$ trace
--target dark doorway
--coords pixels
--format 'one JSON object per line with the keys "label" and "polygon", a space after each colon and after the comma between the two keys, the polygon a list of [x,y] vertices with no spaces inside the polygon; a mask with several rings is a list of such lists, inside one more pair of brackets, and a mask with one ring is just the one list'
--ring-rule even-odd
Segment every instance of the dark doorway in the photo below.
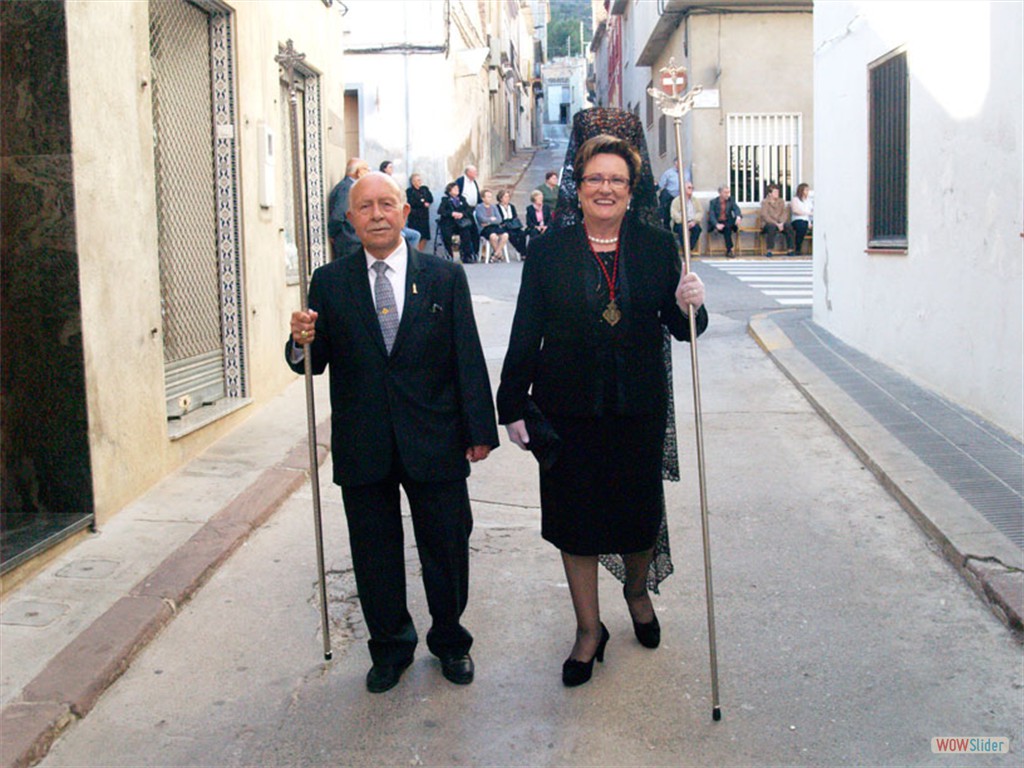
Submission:
{"label": "dark doorway", "polygon": [[[2,157],[0,232],[0,308],[0,443],[2,507],[0,522],[0,573],[4,573],[41,551],[93,522],[93,499],[87,421],[74,200],[64,3],[4,3],[0,3],[0,150]],[[29,114],[14,115],[21,106],[29,109]]]}

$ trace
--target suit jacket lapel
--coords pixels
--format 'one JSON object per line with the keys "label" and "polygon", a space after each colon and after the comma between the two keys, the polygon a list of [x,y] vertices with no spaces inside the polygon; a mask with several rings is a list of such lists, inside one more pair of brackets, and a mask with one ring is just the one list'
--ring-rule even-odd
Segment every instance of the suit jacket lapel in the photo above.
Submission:
{"label": "suit jacket lapel", "polygon": [[423,312],[424,298],[422,280],[420,273],[422,269],[421,257],[417,250],[409,246],[406,240],[408,254],[405,285],[405,298],[400,323],[392,350],[392,355],[396,352],[410,332],[410,328],[418,321],[418,316]]}

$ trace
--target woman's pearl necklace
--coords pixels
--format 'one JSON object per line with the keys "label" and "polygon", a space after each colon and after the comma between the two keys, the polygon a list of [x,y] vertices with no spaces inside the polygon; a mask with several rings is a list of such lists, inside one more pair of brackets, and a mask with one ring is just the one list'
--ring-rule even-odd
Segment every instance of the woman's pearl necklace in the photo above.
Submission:
{"label": "woman's pearl necklace", "polygon": [[593,242],[600,244],[612,244],[618,242],[619,238],[618,236],[611,238],[600,238],[588,235],[588,239]]}

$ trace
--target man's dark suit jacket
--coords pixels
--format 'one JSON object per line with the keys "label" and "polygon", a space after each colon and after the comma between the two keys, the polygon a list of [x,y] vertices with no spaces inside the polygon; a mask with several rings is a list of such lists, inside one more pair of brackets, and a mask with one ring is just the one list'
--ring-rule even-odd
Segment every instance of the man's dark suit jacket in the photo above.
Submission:
{"label": "man's dark suit jacket", "polygon": [[[387,353],[375,309],[364,250],[316,269],[310,282],[309,307],[319,313],[311,353],[312,371],[318,375],[329,363],[334,482],[340,485],[359,485],[381,481],[390,473],[396,448],[409,477],[418,482],[451,482],[469,476],[466,448],[477,445],[499,445],[488,374],[473,315],[469,287],[462,267],[409,248],[404,308],[391,355]],[[286,358],[295,372],[303,373],[303,363],[291,363],[291,340],[286,347]]]}
{"label": "man's dark suit jacket", "polygon": [[719,222],[728,226],[734,226],[736,219],[742,217],[742,212],[735,200],[731,196],[726,203],[724,212],[722,206],[720,195],[712,199],[709,204],[708,219],[711,227],[715,227]]}
{"label": "man's dark suit jacket", "polygon": [[[667,394],[663,357],[663,324],[678,340],[689,340],[689,322],[679,309],[674,296],[682,268],[672,234],[629,220],[622,232],[618,302],[623,317],[611,331],[600,317],[608,296],[599,300],[593,290],[595,265],[582,225],[550,230],[544,236],[530,242],[497,399],[499,422],[505,425],[523,418],[529,391],[542,413],[578,417],[598,416],[607,407],[620,414],[664,414]],[[599,348],[603,345],[616,356],[618,402],[602,403],[604,391],[599,370]],[[698,335],[707,327],[708,314],[702,306],[695,319]]]}

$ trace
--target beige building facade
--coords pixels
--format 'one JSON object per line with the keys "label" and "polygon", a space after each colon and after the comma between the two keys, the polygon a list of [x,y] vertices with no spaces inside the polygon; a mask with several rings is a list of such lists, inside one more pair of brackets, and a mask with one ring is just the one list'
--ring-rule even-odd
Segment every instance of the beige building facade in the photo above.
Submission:
{"label": "beige building facade", "polygon": [[703,91],[682,123],[684,171],[693,179],[698,197],[711,198],[721,184],[729,184],[740,207],[757,208],[768,183],[779,182],[788,200],[800,182],[813,183],[813,135],[812,4],[810,0],[778,3],[750,2],[695,3],[679,0],[651,3],[634,0],[611,0],[595,13],[595,60],[601,66],[596,75],[598,104],[631,110],[643,120],[653,170],[657,176],[672,166],[676,153],[673,120],[662,115],[646,89],[661,86],[662,69],[673,63],[687,69],[688,87],[700,85]]}
{"label": "beige building facade", "polygon": [[287,85],[274,58],[289,39],[305,56],[298,77],[305,216],[313,266],[326,260],[325,179],[339,174],[344,162],[342,12],[326,0],[227,3],[220,0],[85,0],[73,3],[3,3],[3,370],[3,569],[6,584],[24,564],[66,537],[89,526],[101,527],[124,505],[222,436],[294,379],[281,359],[289,314],[299,303],[290,162]]}

